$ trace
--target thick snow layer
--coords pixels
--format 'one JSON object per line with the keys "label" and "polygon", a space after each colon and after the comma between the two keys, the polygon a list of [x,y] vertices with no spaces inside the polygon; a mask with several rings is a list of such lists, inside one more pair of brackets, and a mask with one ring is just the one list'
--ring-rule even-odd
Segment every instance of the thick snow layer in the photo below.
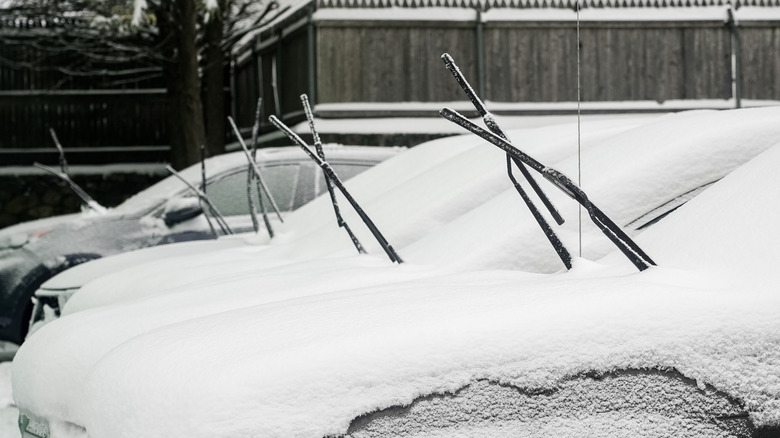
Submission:
{"label": "thick snow layer", "polygon": [[[533,277],[517,272],[477,272],[435,277],[386,286],[361,288],[262,305],[178,323],[137,337],[111,352],[93,370],[86,393],[88,418],[85,423],[92,437],[219,436],[317,437],[345,432],[353,417],[388,406],[407,404],[420,395],[456,390],[482,378],[528,388],[549,388],[565,377],[585,372],[648,367],[671,368],[742,400],[757,424],[780,424],[780,297],[774,289],[779,278],[775,269],[758,272],[724,271],[732,262],[723,259],[696,272],[659,267],[641,274],[606,273],[600,265],[579,261],[575,271],[562,275]],[[780,209],[776,168],[780,161],[780,147],[754,160],[746,170],[733,174],[656,226],[654,234],[691,232],[726,220],[742,221],[742,209],[720,209],[720,217],[702,216],[702,211],[720,207],[725,195],[753,190],[757,183],[774,187],[766,197],[745,199],[746,206],[758,200],[761,207],[776,214]],[[780,238],[773,220],[756,220],[743,241],[720,241],[727,251],[761,247],[767,239]],[[697,250],[696,240],[658,240],[654,248],[660,259]],[[688,266],[700,267],[694,257]],[[756,259],[751,253],[743,262]]]}
{"label": "thick snow layer", "polygon": [[252,245],[254,241],[254,235],[225,235],[218,239],[201,241],[183,242],[140,249],[99,259],[73,267],[49,279],[42,285],[40,289],[59,290],[80,287],[87,282],[121,268],[128,268],[135,265],[142,264],[150,260],[162,260],[179,256],[197,254],[202,252],[213,251],[239,246]]}
{"label": "thick snow layer", "polygon": [[11,362],[0,362],[0,437],[14,437],[19,435],[19,430],[17,424],[18,409],[14,405],[11,388]]}
{"label": "thick snow layer", "polygon": [[[649,230],[674,237],[639,241],[656,260],[675,260],[638,275],[623,258],[597,264],[579,258],[573,271],[553,276],[494,270],[515,254],[504,247],[494,266],[474,256],[471,262],[446,266],[415,262],[415,254],[443,254],[451,241],[422,243],[427,232],[442,233],[508,195],[498,182],[504,171],[504,156],[494,147],[460,138],[409,151],[353,179],[354,197],[366,196],[366,209],[387,221],[381,227],[390,236],[393,222],[408,227],[394,233],[410,263],[395,267],[373,246],[370,256],[356,256],[343,230],[327,231],[305,216],[333,218],[327,200],[320,199],[290,216],[289,227],[263,251],[222,251],[219,256],[227,261],[178,259],[191,284],[171,279],[166,293],[128,301],[134,289],[142,296],[155,286],[141,270],[102,286],[104,294],[119,288],[122,303],[73,313],[41,329],[20,350],[14,364],[14,390],[17,404],[51,420],[85,425],[91,438],[113,437],[320,436],[344,432],[352,419],[367,412],[409,402],[421,395],[458,389],[480,378],[542,389],[579,372],[621,368],[670,367],[743,400],[758,424],[780,424],[780,319],[780,297],[773,290],[779,277],[750,250],[778,238],[771,216],[780,212],[780,196],[745,197],[739,209],[722,209],[723,193],[743,193],[765,185],[779,186],[774,170],[780,162],[776,148],[749,163],[752,168],[722,180]],[[778,143],[777,108],[727,112],[701,112],[663,118],[626,132],[618,125],[601,127],[601,139],[584,149],[593,156],[586,169],[610,169],[625,182],[653,175],[649,189],[640,182],[610,189],[629,199],[634,190],[656,194],[646,202],[661,202],[678,191],[677,182],[710,182],[715,163],[730,169]],[[757,200],[768,215],[748,229],[726,228],[721,233],[743,233],[745,240],[722,238],[720,252],[708,265],[684,257],[696,253],[695,230],[739,223]],[[556,127],[560,145],[541,129],[512,136],[533,155],[566,166],[564,146],[572,147],[577,135]],[[610,204],[613,195],[590,193],[595,202],[611,214],[629,217],[637,212]],[[486,248],[502,243],[502,228],[491,222],[478,230]],[[453,166],[448,172],[425,164],[426,155]],[[585,190],[598,187],[596,175],[585,173]],[[623,145],[627,151],[608,155],[598,151]],[[415,175],[393,183],[401,167]],[[495,154],[494,170],[477,162]],[[486,191],[483,200],[464,179]],[[638,150],[654,165],[641,167]],[[668,163],[672,153],[688,165]],[[720,218],[700,214],[721,208]],[[704,158],[698,140],[711,146]],[[727,254],[737,254],[745,259],[733,263]]]}
{"label": "thick snow layer", "polygon": [[[780,126],[776,122],[780,109],[752,109],[737,111],[698,111],[665,116],[617,134],[584,149],[582,156],[582,186],[593,202],[621,226],[625,226],[654,208],[660,206],[693,189],[716,181],[770,147],[780,142]],[[424,263],[443,263],[471,268],[528,270],[551,273],[564,267],[514,189],[510,189],[483,206],[458,217],[445,228],[427,234],[408,248],[409,260]],[[576,204],[542,178],[536,178],[567,221],[562,227],[556,227],[559,236],[572,253],[577,254],[579,246],[579,219],[582,214],[584,258],[598,259],[614,248]],[[551,165],[576,181],[578,172],[577,156]],[[593,140],[586,131],[583,136],[584,141]],[[523,141],[518,141],[516,146],[523,147]]]}
{"label": "thick snow layer", "polygon": [[[346,184],[394,247],[400,251],[403,259],[406,245],[442,227],[458,216],[480,205],[511,187],[505,175],[504,154],[468,136],[438,140],[417,147],[357,177]],[[267,251],[262,248],[224,252],[180,259],[163,264],[149,264],[98,279],[84,287],[66,306],[65,314],[97,305],[154,293],[174,287],[194,285],[206,279],[213,281],[275,265],[332,254],[350,255],[355,252],[345,232],[336,227],[329,199],[324,197],[307,205],[290,215]],[[542,159],[554,162],[574,152],[572,145],[576,144],[576,126],[570,124],[562,127],[546,127],[517,133],[529,150]],[[586,136],[585,147],[639,124],[646,119],[621,118],[619,122],[603,120],[591,122],[583,131]],[[369,252],[379,255],[382,251],[349,206],[341,199],[341,211]],[[409,253],[412,261],[432,263],[448,261],[448,243],[444,242],[434,254],[418,256]],[[516,199],[503,196],[508,204],[516,204]],[[542,261],[538,266],[550,266],[549,258]],[[536,229],[531,227],[530,232],[535,235]],[[174,270],[181,275],[170,275]]]}
{"label": "thick snow layer", "polygon": [[[757,282],[777,287],[776,279],[769,274],[777,271],[777,264],[780,259],[774,242],[780,242],[780,227],[774,226],[780,210],[775,206],[780,198],[780,175],[772,166],[780,163],[780,146],[775,146],[723,179],[723,184],[717,184],[702,195],[690,201],[681,210],[694,209],[696,217],[674,214],[664,221],[666,226],[652,227],[637,239],[648,252],[659,254],[656,261],[661,265],[689,271],[714,271],[732,274],[750,274]],[[663,251],[663,248],[674,246],[680,244],[676,251]],[[697,223],[697,226],[686,226],[686,221]],[[607,260],[612,261],[614,255]]]}

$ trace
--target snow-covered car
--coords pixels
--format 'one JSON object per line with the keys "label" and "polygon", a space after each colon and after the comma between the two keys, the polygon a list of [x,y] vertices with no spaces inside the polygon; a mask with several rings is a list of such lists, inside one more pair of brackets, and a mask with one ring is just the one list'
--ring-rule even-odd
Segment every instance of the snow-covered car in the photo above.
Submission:
{"label": "snow-covered car", "polygon": [[[355,178],[352,190],[405,260],[450,269],[509,269],[545,273],[557,272],[564,267],[506,178],[502,154],[472,136],[433,141],[416,147],[397,158]],[[593,122],[583,126],[584,181],[593,200],[630,233],[638,233],[746,161],[780,140],[780,128],[775,122],[778,110],[772,108],[742,112],[693,112],[657,118],[640,118]],[[270,242],[269,249],[229,249],[145,264],[96,279],[90,275],[78,275],[90,280],[63,311],[70,313],[93,307],[174,290],[182,290],[245,277],[251,273],[262,276],[264,268],[329,256],[350,254],[355,251],[345,233],[333,226],[331,206],[325,198],[309,204],[288,218],[288,228],[281,228],[281,238]],[[576,126],[563,125],[516,131],[520,144],[537,157],[573,175],[576,171]],[[579,246],[577,205],[548,185],[544,188],[569,221],[557,232],[573,253]],[[583,225],[582,256],[596,259],[607,253],[613,246],[588,220]],[[341,208],[369,253],[382,253],[378,245],[349,208]],[[751,132],[750,141],[744,141],[744,132]]]}
{"label": "snow-covered car", "polygon": [[[676,185],[678,191],[707,176],[720,180],[634,238],[659,264],[641,273],[616,252],[592,247],[594,261],[576,257],[573,270],[543,274],[506,269],[512,261],[479,262],[480,255],[495,249],[507,260],[525,251],[524,233],[507,233],[508,218],[478,229],[483,239],[469,243],[476,255],[451,256],[441,265],[431,255],[453,251],[447,240],[462,230],[464,223],[515,212],[502,193],[449,219],[429,219],[440,225],[434,233],[398,247],[407,262],[397,267],[379,255],[311,257],[243,273],[243,278],[219,278],[225,266],[199,266],[212,273],[185,287],[81,310],[44,327],[22,346],[13,364],[13,389],[24,437],[80,438],[265,436],[269,437],[612,436],[690,437],[775,436],[780,432],[780,302],[776,248],[766,243],[780,241],[775,219],[780,212],[780,139],[768,120],[780,113],[775,109],[677,116],[637,129],[635,141],[659,147],[637,155],[639,145],[627,144],[627,155],[646,165],[607,160],[611,167],[647,181],[656,190],[643,192],[642,183],[623,185],[616,170],[595,169],[589,194],[623,224],[637,213],[629,196],[597,195],[610,182],[642,198]],[[709,118],[713,135],[695,131],[710,147],[710,157],[701,156],[700,144],[675,156],[662,137],[702,128],[699,121]],[[261,259],[305,247],[298,239],[254,254]],[[722,180],[712,171],[749,160]],[[738,140],[742,148],[728,152],[724,145]],[[701,161],[677,161],[688,152]]]}
{"label": "snow-covered car", "polygon": [[[194,284],[206,277],[213,281],[214,271],[206,266],[220,264],[222,277],[243,276],[264,266],[270,266],[325,256],[355,252],[341,230],[336,229],[329,201],[323,198],[287,217],[287,225],[279,228],[280,239],[268,242],[272,256],[261,259],[257,253],[265,251],[263,236],[248,242],[233,241],[241,244],[223,252],[215,245],[212,252],[206,242],[179,252],[176,248],[148,248],[82,264],[50,279],[36,293],[41,310],[33,315],[36,327],[58,313],[56,299],[60,300],[87,285],[74,304],[63,311],[68,314],[86,307],[153,294],[157,291]],[[398,157],[358,177],[347,184],[373,213],[378,212],[377,218],[395,245],[405,246],[426,232],[439,228],[430,218],[438,218],[444,223],[461,213],[480,205],[506,188],[506,178],[496,166],[501,158],[472,137],[465,136],[430,142],[418,146]],[[527,131],[525,136],[545,159],[555,160],[568,154],[574,131],[570,129],[570,135],[560,136],[560,126]],[[647,121],[646,117],[591,123],[586,130],[591,144]],[[350,222],[364,244],[373,251],[380,251],[357,218],[351,217]],[[127,288],[122,285],[127,277],[136,277],[135,287]],[[556,270],[560,267],[555,260],[547,260],[547,269]],[[350,213],[342,201],[341,212],[349,217]],[[428,193],[420,193],[417,187],[428,187]],[[173,259],[168,255],[187,254]],[[534,234],[536,230],[529,227],[528,232]]]}
{"label": "snow-covered car", "polygon": [[[168,243],[213,238],[214,234],[197,204],[179,201],[191,194],[189,188],[176,177],[170,176],[103,214],[91,214],[40,229],[26,230],[7,239],[8,245],[0,249],[0,340],[21,343],[27,330],[33,305],[30,298],[43,281],[72,266],[108,255],[143,247]],[[280,209],[285,212],[295,210],[325,190],[320,171],[298,147],[262,149],[258,154],[258,162]],[[247,165],[245,156],[239,152],[211,158],[206,162],[207,190],[216,207],[235,231],[247,231],[252,229],[246,193]],[[327,157],[344,178],[348,178],[398,153],[399,149],[389,148],[333,146],[326,149]],[[201,177],[200,164],[181,171],[182,176],[194,185],[199,184]]]}

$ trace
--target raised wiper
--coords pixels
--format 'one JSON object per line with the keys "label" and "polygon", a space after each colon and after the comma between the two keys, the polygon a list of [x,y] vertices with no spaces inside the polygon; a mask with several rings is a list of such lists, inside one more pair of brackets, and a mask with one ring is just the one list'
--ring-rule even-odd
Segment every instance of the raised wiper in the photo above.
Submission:
{"label": "raised wiper", "polygon": [[252,129],[252,139],[251,160],[247,174],[247,196],[253,228],[256,233],[259,231],[259,224],[257,218],[257,209],[255,203],[255,194],[257,194],[264,223],[270,238],[274,238],[274,233],[268,216],[264,201],[260,195],[261,188],[259,185],[259,181],[251,165],[251,162],[256,162],[256,154],[258,146],[258,141],[261,125],[262,98],[259,98],[257,105],[255,117],[255,122]]}
{"label": "raised wiper", "polygon": [[[507,153],[506,158],[507,173],[510,180],[528,208],[567,269],[572,269],[571,255],[515,177],[512,170],[512,162],[518,168],[529,183],[537,195],[544,204],[556,222],[560,225],[564,223],[563,218],[533,178],[522,161]],[[446,67],[453,75],[482,118],[486,126],[496,135],[504,140],[508,140],[508,138],[493,117],[466,79],[449,54],[445,53],[441,57]]]}
{"label": "raised wiper", "polygon": [[60,168],[61,172],[65,174],[69,174],[68,170],[67,161],[65,155],[64,149],[59,141],[55,131],[53,128],[50,128],[50,134],[52,138],[59,153],[59,160]]}
{"label": "raised wiper", "polygon": [[401,259],[370,218],[346,189],[342,182],[328,162],[319,157],[301,138],[275,116],[270,116],[269,120],[295,143],[299,145],[306,153],[323,171],[326,177],[330,179],[343,195],[361,218],[392,262],[399,263],[403,262]]}
{"label": "raised wiper", "polygon": [[519,149],[506,140],[494,134],[475,124],[457,112],[449,108],[445,108],[440,111],[440,115],[451,122],[455,123],[505,151],[513,157],[518,159],[539,173],[554,185],[585,208],[593,222],[634,265],[641,271],[657,264],[602,211],[595,206],[588,198],[586,194],[567,177],[560,172],[544,165]]}
{"label": "raised wiper", "polygon": [[271,192],[268,188],[264,179],[261,171],[256,162],[251,158],[250,152],[239,131],[232,117],[228,115],[228,120],[231,125],[248,161],[257,177],[263,191],[268,198],[278,218],[282,223],[283,221],[279,208]]}
{"label": "raised wiper", "polygon": [[59,158],[60,172],[48,166],[36,162],[32,163],[37,167],[48,172],[64,181],[76,195],[84,207],[99,213],[103,213],[107,210],[90,196],[79,186],[73,181],[69,174],[67,162],[64,150],[53,128],[50,128],[50,134],[55,145],[59,153]]}
{"label": "raised wiper", "polygon": [[215,217],[215,218],[223,233],[228,234],[234,234],[233,232],[227,223],[224,217],[210,199],[206,193],[194,186],[169,165],[166,166],[168,171],[191,189],[211,210]]}
{"label": "raised wiper", "polygon": [[[358,252],[365,255],[366,251],[341,215],[340,211],[334,190],[333,183],[328,175],[325,175],[325,179],[326,185],[336,217],[338,226],[345,229]],[[306,94],[302,94],[301,98],[312,135],[314,144],[317,154],[321,160],[325,161],[325,156],[319,134],[315,127],[314,122],[313,114]]]}
{"label": "raised wiper", "polygon": [[68,174],[37,162],[34,162],[33,165],[59,178],[65,182],[80,200],[83,206],[94,211],[102,214],[107,210],[90,196],[79,186],[72,180]]}
{"label": "raised wiper", "polygon": [[[207,193],[207,183],[205,162],[206,158],[205,145],[201,145],[200,149],[201,161],[201,189],[205,195]],[[205,215],[206,220],[212,234],[215,238],[219,237],[208,215]],[[198,200],[201,210],[203,210],[203,202],[199,196]]]}

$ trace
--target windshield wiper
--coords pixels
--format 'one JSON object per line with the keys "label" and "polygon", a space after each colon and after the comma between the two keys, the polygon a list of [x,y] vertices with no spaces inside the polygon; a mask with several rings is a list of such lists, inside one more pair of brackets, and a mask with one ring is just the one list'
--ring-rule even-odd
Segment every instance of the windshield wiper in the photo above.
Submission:
{"label": "windshield wiper", "polygon": [[439,112],[442,117],[464,128],[505,151],[513,157],[518,159],[536,171],[558,188],[585,208],[593,222],[634,265],[638,270],[642,271],[656,264],[629,236],[602,211],[595,206],[588,198],[586,194],[567,177],[560,172],[544,165],[519,149],[506,140],[494,134],[475,124],[457,112],[449,108],[444,108]]}
{"label": "windshield wiper", "polygon": [[319,157],[316,152],[312,151],[308,145],[296,134],[288,127],[276,117],[272,115],[269,119],[272,123],[295,143],[299,145],[306,153],[323,171],[327,178],[329,178],[347,200],[366,225],[392,262],[401,264],[403,261],[379,230],[370,218],[346,189],[342,182],[328,162]]}
{"label": "windshield wiper", "polygon": [[[201,189],[204,194],[207,194],[207,186],[206,169],[205,164],[206,156],[205,145],[201,145],[200,149],[201,161]],[[212,234],[215,238],[219,237],[208,215],[205,215],[206,220]],[[203,210],[203,201],[199,198],[198,200],[201,210]]]}
{"label": "windshield wiper", "polygon": [[[264,223],[270,238],[274,238],[274,234],[262,196],[260,194],[262,189],[259,185],[259,181],[250,162],[247,174],[247,196],[253,228],[256,233],[259,231],[259,224],[257,218],[257,209],[255,203],[255,194],[257,194],[260,207]],[[251,161],[256,163],[256,155],[258,147],[258,141],[261,125],[262,98],[258,98],[255,117],[255,121],[252,130],[252,136]]]}
{"label": "windshield wiper", "polygon": [[234,234],[232,230],[227,223],[224,217],[210,199],[206,193],[194,186],[169,165],[166,166],[168,171],[190,188],[211,210],[215,217],[215,218],[223,233],[228,234]]}
{"label": "windshield wiper", "polygon": [[283,220],[278,206],[262,175],[262,173],[256,162],[251,158],[250,152],[239,131],[232,117],[228,115],[228,120],[231,125],[248,161],[258,180],[263,191],[268,198],[279,220],[283,223]]}
{"label": "windshield wiper", "polygon": [[96,201],[79,186],[72,179],[69,174],[67,162],[64,150],[53,128],[50,128],[50,133],[52,138],[59,153],[59,159],[60,171],[37,162],[34,162],[33,165],[63,180],[76,195],[79,199],[84,207],[99,213],[103,213],[107,210]]}
{"label": "windshield wiper", "polygon": [[[563,224],[564,220],[526,168],[522,161],[507,153],[506,158],[507,175],[542,230],[567,269],[572,269],[572,259],[569,252],[528,195],[514,176],[512,168],[512,162],[517,167],[558,224]],[[453,75],[482,118],[486,126],[496,135],[505,140],[509,139],[489,112],[484,104],[470,85],[450,55],[446,53],[441,55],[446,67]]]}
{"label": "windshield wiper", "polygon": [[[336,217],[338,226],[345,229],[358,252],[365,255],[366,251],[341,215],[340,211],[334,190],[333,183],[328,175],[325,175],[325,179],[326,185]],[[319,134],[315,127],[314,122],[313,114],[306,94],[302,94],[301,98],[312,135],[313,141],[317,154],[321,160],[325,161],[325,156]]]}

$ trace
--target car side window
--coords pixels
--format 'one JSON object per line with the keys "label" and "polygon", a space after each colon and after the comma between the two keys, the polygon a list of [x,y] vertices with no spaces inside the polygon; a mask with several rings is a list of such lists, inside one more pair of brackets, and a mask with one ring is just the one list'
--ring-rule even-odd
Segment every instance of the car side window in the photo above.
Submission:
{"label": "car side window", "polygon": [[[247,171],[241,171],[212,182],[207,185],[207,194],[220,212],[225,216],[244,215],[249,214],[249,208],[247,196]],[[295,195],[298,185],[300,169],[299,164],[284,164],[272,166],[261,167],[263,177],[278,206],[281,211],[292,211],[294,204]],[[264,193],[263,199],[270,212],[270,203]],[[211,214],[207,208],[207,213]]]}

